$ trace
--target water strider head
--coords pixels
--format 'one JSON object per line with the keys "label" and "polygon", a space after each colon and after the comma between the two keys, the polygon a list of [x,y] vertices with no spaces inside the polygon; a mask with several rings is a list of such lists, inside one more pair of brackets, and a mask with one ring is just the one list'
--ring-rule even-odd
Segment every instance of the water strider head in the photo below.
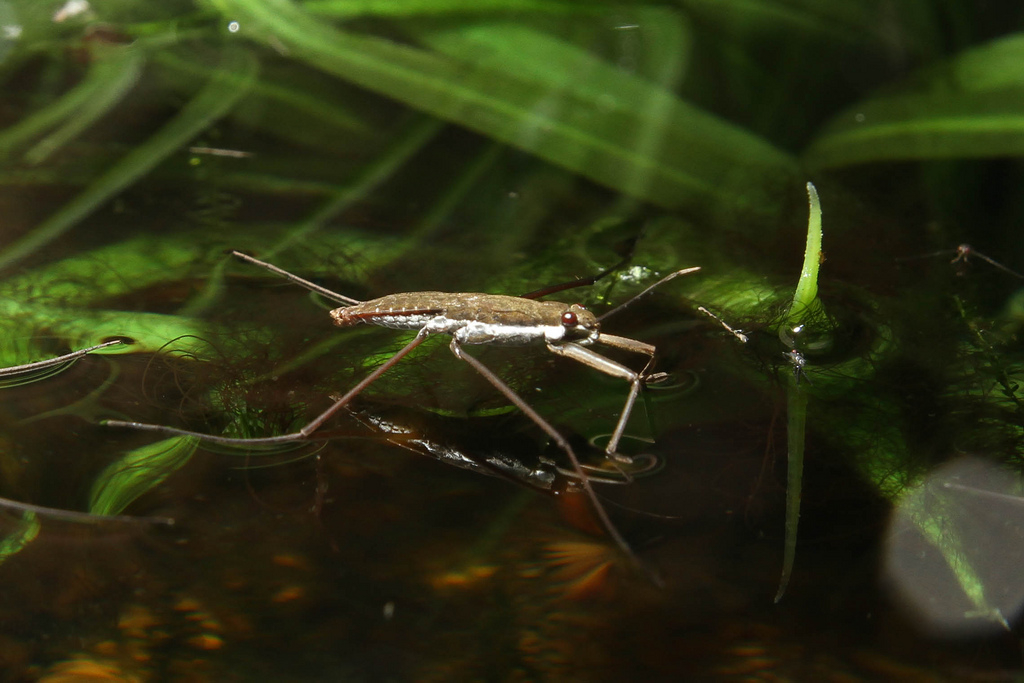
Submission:
{"label": "water strider head", "polygon": [[596,316],[582,305],[577,303],[565,307],[560,316],[560,321],[562,328],[562,333],[558,341],[583,343],[588,344],[598,341],[600,334],[600,324]]}

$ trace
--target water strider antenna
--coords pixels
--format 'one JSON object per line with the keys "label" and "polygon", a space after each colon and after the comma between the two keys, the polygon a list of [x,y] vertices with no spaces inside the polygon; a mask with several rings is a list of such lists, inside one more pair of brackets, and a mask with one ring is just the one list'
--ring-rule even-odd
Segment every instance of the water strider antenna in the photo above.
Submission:
{"label": "water strider antenna", "polygon": [[599,322],[621,311],[635,302],[648,294],[656,288],[672,280],[679,276],[689,274],[697,271],[701,269],[700,267],[691,267],[676,271],[662,278],[639,293],[609,311],[606,312],[597,318]]}
{"label": "water strider antenna", "polygon": [[231,254],[240,259],[258,266],[283,277],[309,290],[317,293],[337,303],[348,305],[356,305],[364,302],[340,294],[297,276],[269,263],[262,261],[237,250],[231,250]]}

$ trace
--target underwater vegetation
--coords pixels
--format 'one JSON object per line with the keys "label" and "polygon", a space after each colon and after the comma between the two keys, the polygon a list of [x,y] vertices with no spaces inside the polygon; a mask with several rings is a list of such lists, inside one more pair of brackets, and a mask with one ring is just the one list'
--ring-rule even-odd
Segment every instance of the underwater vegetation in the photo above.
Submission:
{"label": "underwater vegetation", "polygon": [[[864,678],[947,672],[1006,676],[1020,669],[1022,498],[1021,320],[1024,9],[937,0],[834,2],[807,0],[620,2],[605,0],[176,0],[172,2],[0,0],[0,572],[4,585],[0,661],[16,680],[215,678],[340,679],[600,679],[605,677],[774,675],[808,679],[837,669]],[[602,331],[657,346],[654,371],[668,376],[644,389],[618,449],[645,466],[624,474],[603,458],[626,392],[622,381],[531,348],[471,350],[568,442],[592,474],[599,505],[657,581],[623,560],[580,492],[562,448],[440,343],[424,342],[324,426],[314,441],[248,447],[109,427],[106,420],[143,422],[236,440],[294,433],[410,341],[389,330],[333,328],[326,299],[231,258],[232,249],[252,254],[325,288],[362,301],[397,292],[436,291],[519,295],[604,272],[600,281],[551,296],[604,314],[680,267],[701,266],[605,321]]]}

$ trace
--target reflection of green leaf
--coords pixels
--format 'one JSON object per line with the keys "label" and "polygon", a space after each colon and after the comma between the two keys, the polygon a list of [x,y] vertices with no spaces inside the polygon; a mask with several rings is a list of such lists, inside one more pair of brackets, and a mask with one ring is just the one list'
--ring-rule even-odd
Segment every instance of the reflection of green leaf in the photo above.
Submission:
{"label": "reflection of green leaf", "polygon": [[25,305],[12,301],[0,300],[0,318],[7,324],[0,324],[0,330],[8,341],[0,349],[0,366],[16,365],[38,359],[39,351],[23,343],[10,343],[30,339],[38,328],[46,329],[50,335],[74,341],[74,345],[94,345],[113,338],[128,337],[135,342],[129,345],[111,347],[97,352],[103,354],[154,352],[181,353],[203,358],[209,357],[209,343],[204,340],[212,328],[210,324],[182,316],[120,311],[69,311],[65,309]]}
{"label": "reflection of green leaf", "polygon": [[[215,267],[233,261],[224,250],[235,248],[265,253],[280,250],[281,232],[241,227],[234,230],[219,228],[215,231],[183,231],[168,235],[140,235],[70,257],[0,281],[0,311],[12,316],[17,311],[10,299],[55,308],[84,307],[164,283],[208,276]],[[351,282],[363,282],[367,272],[384,267],[411,247],[393,236],[348,230],[318,234],[314,240],[301,240],[288,233],[286,238],[297,243],[295,248],[276,257],[281,266],[308,275],[327,275]],[[234,263],[232,271],[239,275],[256,277],[266,275],[249,266]]]}
{"label": "reflection of green leaf", "polygon": [[[1019,473],[980,457],[964,456],[945,463],[909,485],[894,499],[895,509],[886,550],[886,573],[903,598],[917,610],[925,628],[964,633],[985,625],[973,623],[980,618],[1009,630],[1007,619],[1015,619],[1024,603],[1024,583],[1020,581],[1021,495],[1021,478]],[[945,576],[948,570],[955,579],[963,596],[937,589],[932,575]],[[919,543],[907,532],[913,527],[939,554],[922,551]]]}
{"label": "reflection of green leaf", "polygon": [[41,525],[36,514],[31,511],[27,511],[22,514],[22,520],[16,529],[0,540],[0,563],[4,562],[9,558],[22,550],[38,536]]}
{"label": "reflection of green leaf", "polygon": [[210,344],[206,339],[216,327],[209,323],[182,316],[120,311],[78,311],[75,316],[69,316],[66,311],[55,311],[57,318],[46,328],[63,337],[90,344],[117,337],[128,337],[134,342],[129,345],[114,347],[98,352],[104,354],[156,352],[184,354],[201,359],[210,358]]}
{"label": "reflection of green leaf", "polygon": [[231,50],[225,53],[223,72],[212,78],[199,94],[180,110],[179,114],[156,133],[110,168],[79,194],[31,232],[0,253],[0,268],[19,260],[59,236],[106,201],[150,171],[159,163],[228,111],[247,90],[249,84],[255,79],[257,67],[254,58],[248,52]]}
{"label": "reflection of green leaf", "polygon": [[107,467],[98,477],[92,488],[89,507],[90,513],[101,515],[117,515],[136,499],[164,481],[167,477],[187,463],[198,446],[199,440],[193,437],[174,437],[135,449]]}
{"label": "reflection of green leaf", "polygon": [[806,152],[807,164],[817,168],[830,168],[871,161],[1024,155],[1024,34],[1014,34],[962,54],[946,65],[919,75],[912,84],[893,94],[881,95],[852,107],[835,119]]}
{"label": "reflection of green leaf", "polygon": [[0,283],[0,299],[12,299],[44,305],[81,307],[150,287],[161,282],[171,282],[190,277],[205,275],[215,264],[229,259],[223,254],[224,242],[199,233],[179,233],[173,237],[142,235],[72,256],[25,273],[10,277]]}
{"label": "reflection of green leaf", "polygon": [[[251,230],[181,233],[171,236],[139,236],[64,259],[0,282],[0,367],[19,365],[49,357],[60,350],[38,346],[37,338],[61,338],[72,348],[94,345],[113,337],[129,337],[136,343],[99,350],[105,354],[156,352],[186,354],[203,360],[213,357],[210,339],[217,339],[221,354],[234,337],[223,327],[191,314],[192,304],[201,304],[207,291],[199,295],[177,315],[129,311],[88,309],[104,301],[164,283],[209,276],[216,266],[227,266],[238,277],[263,278],[265,273],[244,264],[237,264],[224,254],[225,248],[234,247],[269,253],[274,242],[282,243],[279,234]],[[295,236],[296,248],[281,253],[280,264],[308,276],[325,275],[349,282],[361,282],[369,271],[384,266],[407,251],[409,245],[388,235],[364,234],[350,231],[324,233],[315,239],[316,257],[310,260],[311,241]],[[248,344],[256,340],[261,333],[252,332],[246,337]]]}
{"label": "reflection of green leaf", "polygon": [[[771,199],[757,194],[768,178],[780,182],[795,170],[792,159],[760,139],[678,99],[667,90],[603,62],[549,36],[508,25],[474,25],[441,33],[420,33],[419,38],[437,52],[374,37],[361,36],[334,29],[286,0],[209,0],[227,16],[241,21],[251,36],[286,47],[291,55],[316,67],[427,112],[528,151],[613,188],[668,207],[709,200],[756,206]],[[553,71],[552,53],[580,68]],[[651,139],[651,125],[662,134]]]}

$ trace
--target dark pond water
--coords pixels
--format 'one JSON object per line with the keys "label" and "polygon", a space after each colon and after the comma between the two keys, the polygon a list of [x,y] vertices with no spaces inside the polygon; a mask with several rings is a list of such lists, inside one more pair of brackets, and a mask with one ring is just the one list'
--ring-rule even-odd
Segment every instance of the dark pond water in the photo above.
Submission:
{"label": "dark pond water", "polygon": [[[1021,10],[938,2],[869,2],[851,9],[820,1],[743,3],[350,3],[220,0],[207,4],[98,2],[87,8],[0,0],[0,307],[0,368],[37,361],[120,337],[133,339],[59,367],[0,378],[0,672],[6,681],[751,680],[1016,680],[1021,676],[1024,537],[1020,365],[1022,91]],[[224,252],[248,251],[325,288],[359,299],[416,290],[520,294],[621,266],[595,284],[550,296],[604,313],[677,268],[701,266],[604,321],[602,330],[657,346],[656,370],[668,376],[643,392],[620,448],[640,473],[626,477],[603,457],[629,384],[537,347],[471,348],[590,464],[621,483],[592,485],[635,560],[612,541],[559,446],[447,348],[448,338],[428,340],[302,443],[231,445],[101,424],[107,419],[143,422],[238,439],[288,434],[307,423],[408,342],[409,332],[331,325],[328,300]],[[818,315],[795,338],[787,315],[804,257],[808,179],[816,183],[824,212]],[[801,501],[794,567],[784,597],[775,601],[787,548],[787,510]],[[703,305],[749,337],[745,344],[697,308]],[[804,449],[800,491],[787,453]],[[609,349],[608,355],[639,370],[644,357]],[[807,360],[798,381],[790,351]]]}

